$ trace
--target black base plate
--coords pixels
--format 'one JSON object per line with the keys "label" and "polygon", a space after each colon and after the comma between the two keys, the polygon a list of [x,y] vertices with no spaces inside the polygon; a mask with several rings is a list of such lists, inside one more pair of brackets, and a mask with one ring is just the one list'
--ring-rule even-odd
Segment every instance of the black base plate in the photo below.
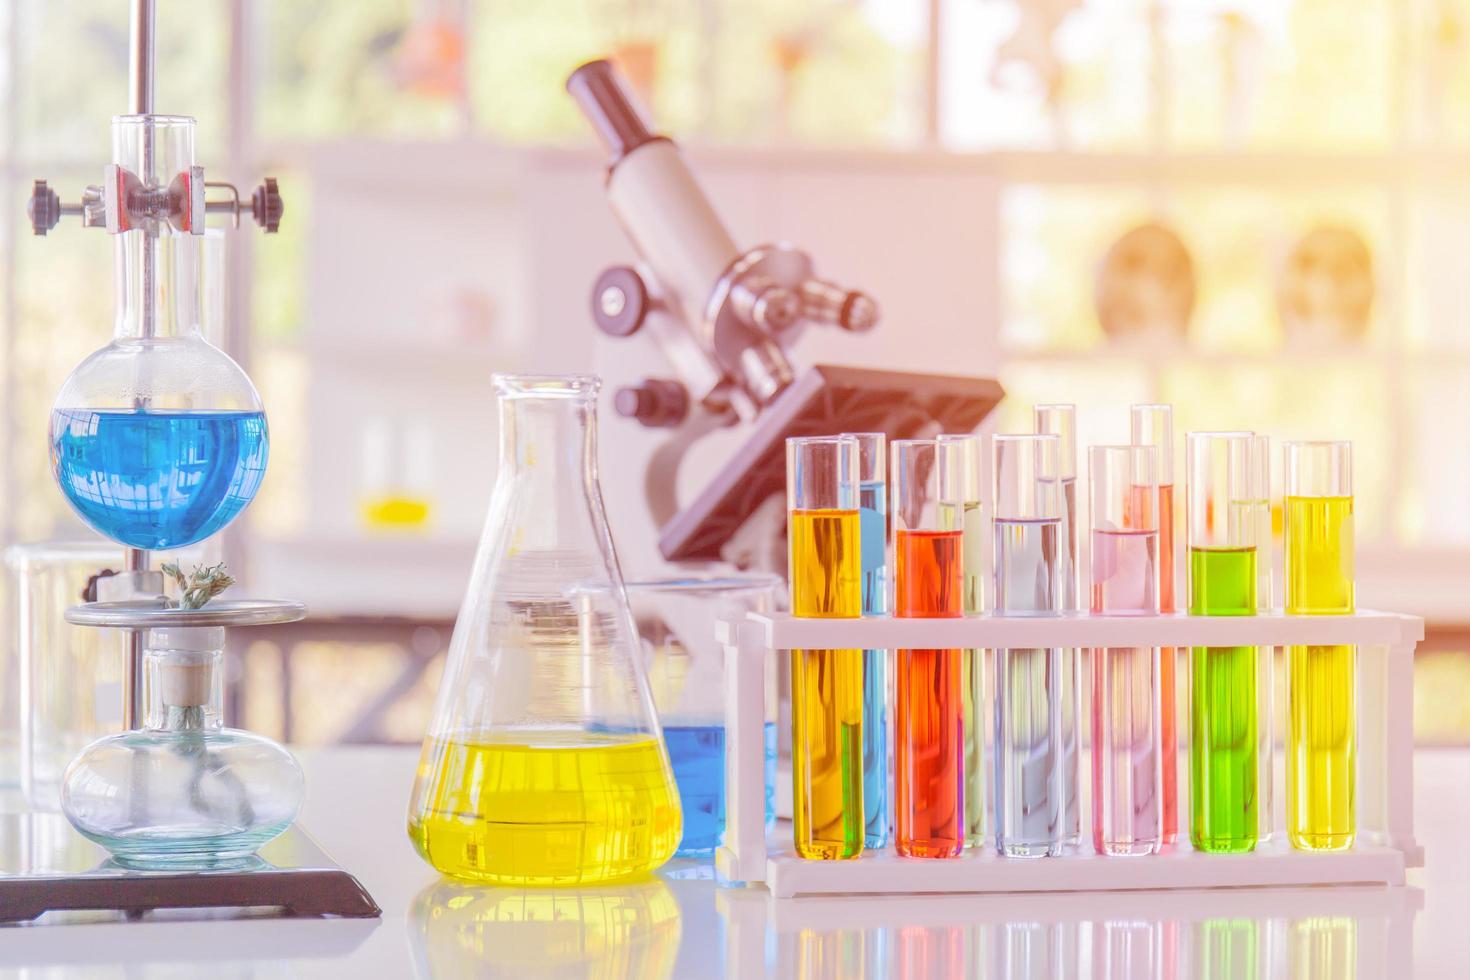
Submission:
{"label": "black base plate", "polygon": [[270,910],[281,916],[379,917],[382,912],[360,882],[334,863],[305,831],[295,826],[263,847],[257,857],[218,868],[178,870],[139,870],[118,866],[101,847],[77,834],[61,814],[49,813],[0,814],[0,887],[0,922],[26,922],[51,912],[112,909],[132,917],[163,909],[237,909]]}

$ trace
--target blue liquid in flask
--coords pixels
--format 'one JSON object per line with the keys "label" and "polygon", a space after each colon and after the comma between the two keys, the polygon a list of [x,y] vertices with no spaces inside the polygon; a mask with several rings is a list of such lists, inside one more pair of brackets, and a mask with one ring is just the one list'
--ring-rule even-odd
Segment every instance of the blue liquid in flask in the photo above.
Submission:
{"label": "blue liquid in flask", "polygon": [[130,547],[153,550],[186,546],[209,537],[227,525],[254,497],[264,476],[268,455],[268,432],[264,412],[57,409],[51,416],[52,467],[64,495],[84,521],[99,532]]}
{"label": "blue liquid in flask", "polygon": [[[680,797],[683,814],[683,835],[675,854],[682,857],[698,857],[711,855],[719,845],[726,824],[725,729],[723,725],[702,725],[688,726],[664,725],[663,732]],[[774,826],[775,814],[776,725],[768,721],[764,726],[765,822],[768,831]]]}

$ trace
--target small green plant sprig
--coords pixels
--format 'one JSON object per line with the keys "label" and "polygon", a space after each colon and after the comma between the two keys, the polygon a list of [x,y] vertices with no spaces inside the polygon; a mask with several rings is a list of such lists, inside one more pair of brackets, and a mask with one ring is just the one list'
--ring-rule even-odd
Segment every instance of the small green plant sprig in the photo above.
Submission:
{"label": "small green plant sprig", "polygon": [[179,595],[175,608],[197,610],[234,584],[236,580],[227,573],[224,562],[213,566],[197,565],[189,575],[185,576],[177,562],[168,562],[161,566],[162,573],[172,579],[178,587]]}

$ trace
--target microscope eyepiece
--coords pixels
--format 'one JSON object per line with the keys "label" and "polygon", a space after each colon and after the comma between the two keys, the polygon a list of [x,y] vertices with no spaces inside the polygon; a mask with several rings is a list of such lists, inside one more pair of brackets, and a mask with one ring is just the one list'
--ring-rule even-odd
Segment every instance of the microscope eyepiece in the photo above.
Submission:
{"label": "microscope eyepiece", "polygon": [[613,155],[614,162],[638,147],[659,138],[650,129],[633,96],[612,64],[608,60],[600,59],[583,64],[569,76],[565,87],[596,131],[601,142]]}

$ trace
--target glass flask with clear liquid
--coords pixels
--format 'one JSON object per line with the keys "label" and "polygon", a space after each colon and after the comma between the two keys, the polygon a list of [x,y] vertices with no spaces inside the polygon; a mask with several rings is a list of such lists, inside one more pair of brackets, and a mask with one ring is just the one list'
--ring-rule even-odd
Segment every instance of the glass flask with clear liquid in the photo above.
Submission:
{"label": "glass flask with clear liquid", "polygon": [[268,431],[259,396],[245,372],[222,351],[206,342],[200,331],[200,268],[204,234],[177,215],[178,196],[194,193],[194,120],[186,116],[117,116],[113,123],[114,160],[123,191],[135,204],[124,215],[125,226],[115,237],[117,315],[113,341],[81,361],[62,385],[52,409],[50,439],[52,470],[70,505],[88,526],[126,546],[148,550],[183,547],[211,536],[233,520],[253,499],[263,479],[268,455]]}
{"label": "glass flask with clear liquid", "polygon": [[136,867],[219,867],[240,863],[291,826],[304,797],[304,777],[292,754],[270,739],[221,724],[223,629],[217,626],[150,629],[144,659],[145,727],[101,738],[90,745],[67,767],[62,788],[62,809],[77,831],[108,849],[120,864]]}
{"label": "glass flask with clear liquid", "polygon": [[409,806],[408,834],[424,860],[446,875],[472,880],[523,885],[587,884],[647,873],[673,855],[683,833],[680,801],[644,670],[639,642],[610,536],[596,473],[596,377],[496,375],[501,430],[498,473],[467,593],[459,614]]}

